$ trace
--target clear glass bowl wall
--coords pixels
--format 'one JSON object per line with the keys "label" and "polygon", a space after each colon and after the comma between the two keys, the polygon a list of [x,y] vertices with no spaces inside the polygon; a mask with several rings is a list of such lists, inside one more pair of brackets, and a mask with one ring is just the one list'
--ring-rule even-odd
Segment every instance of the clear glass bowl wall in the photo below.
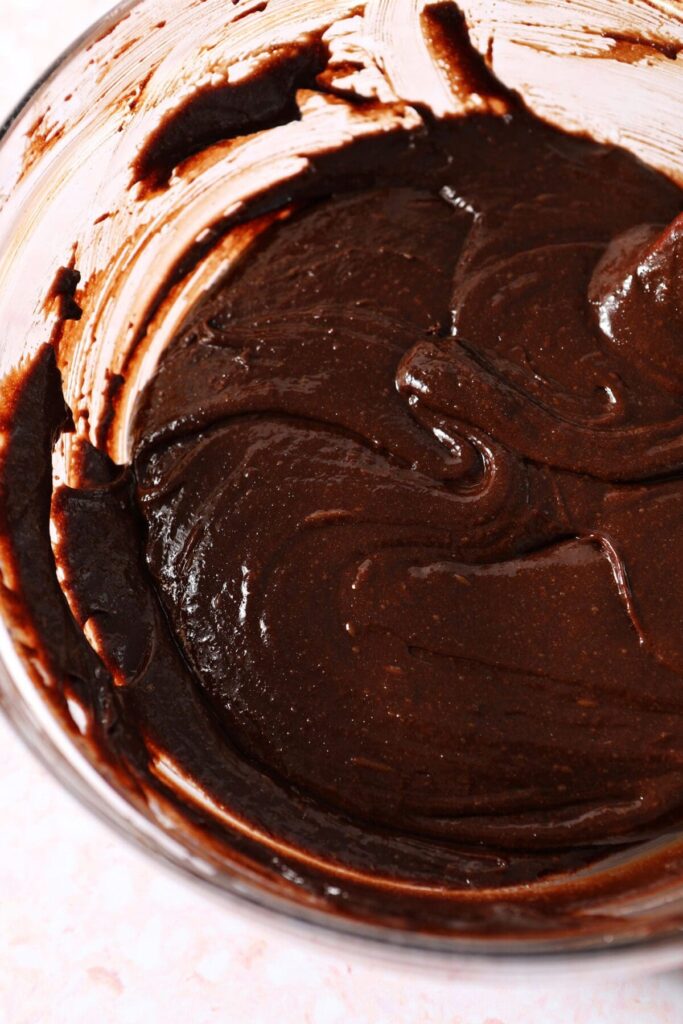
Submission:
{"label": "clear glass bowl wall", "polygon": [[[227,164],[219,152],[190,175],[173,180],[170,188],[145,200],[131,185],[131,167],[136,153],[164,115],[199,84],[216,79],[217,67],[247,67],[250,55],[351,15],[357,5],[339,0],[271,1],[266,17],[239,17],[257,3],[242,2],[239,12],[222,0],[144,0],[122,4],[79,40],[29,96],[6,127],[0,150],[0,376],[4,376],[49,339],[57,313],[46,297],[59,267],[76,264],[86,287],[83,320],[68,324],[63,341],[66,396],[72,406],[87,411],[92,430],[102,415],[105,384],[135,349],[136,373],[124,396],[110,454],[124,462],[128,451],[128,426],[138,390],[153,371],[157,356],[193,304],[239,252],[231,239],[168,295],[149,325],[158,285],[187,249],[269,179],[297,174],[303,153],[336,144],[349,135],[349,125],[338,119],[304,121],[295,134],[253,143]],[[268,925],[297,927],[340,948],[423,967],[453,970],[499,979],[502,971],[516,973],[660,967],[681,961],[683,943],[673,922],[683,914],[683,886],[676,879],[653,899],[627,902],[618,909],[632,924],[628,939],[615,944],[606,932],[581,949],[565,942],[511,942],[441,939],[349,922],[300,905],[269,890],[244,868],[213,855],[188,831],[145,804],[133,804],[101,770],[84,741],[62,727],[22,651],[20,635],[0,621],[0,702],[27,745],[81,802],[153,856],[243,908],[264,912]],[[419,4],[414,0],[370,1],[364,27],[384,48],[383,72],[397,92],[416,90],[408,99],[428,98],[437,113],[446,112],[453,99],[442,71],[433,67],[419,33]],[[648,134],[641,129],[633,148],[650,157],[672,115],[666,104],[651,105]],[[555,109],[575,110],[575,86],[545,102]],[[399,57],[401,32],[411,40],[409,59]],[[63,476],[69,478],[69,446],[63,451]],[[651,935],[653,915],[662,923]],[[477,0],[466,5],[476,13]]]}

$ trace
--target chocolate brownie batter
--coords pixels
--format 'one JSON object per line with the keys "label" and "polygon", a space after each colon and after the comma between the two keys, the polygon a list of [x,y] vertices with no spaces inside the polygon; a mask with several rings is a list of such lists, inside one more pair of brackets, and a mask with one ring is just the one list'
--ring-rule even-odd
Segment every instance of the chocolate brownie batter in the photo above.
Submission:
{"label": "chocolate brownie batter", "polygon": [[626,153],[547,128],[513,104],[511,114],[438,123],[329,154],[252,224],[253,241],[244,258],[166,349],[138,407],[132,465],[122,469],[80,439],[80,485],[52,490],[49,468],[53,439],[67,426],[52,349],[46,349],[17,385],[7,414],[10,439],[4,461],[4,531],[16,550],[17,573],[62,694],[74,694],[89,710],[90,736],[119,778],[138,793],[164,795],[215,848],[312,904],[391,924],[446,931],[510,933],[571,923],[598,890],[620,882],[581,869],[683,825],[683,193]]}

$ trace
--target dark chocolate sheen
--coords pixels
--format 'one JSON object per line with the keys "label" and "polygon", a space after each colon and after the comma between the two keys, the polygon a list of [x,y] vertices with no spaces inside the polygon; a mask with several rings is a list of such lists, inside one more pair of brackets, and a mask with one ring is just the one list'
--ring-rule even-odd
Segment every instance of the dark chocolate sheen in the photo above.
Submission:
{"label": "dark chocolate sheen", "polygon": [[[178,765],[221,807],[269,838],[266,844],[199,816],[204,828],[277,874],[284,863],[299,872],[301,890],[345,902],[344,911],[414,922],[423,927],[492,930],[555,926],[578,905],[570,885],[535,899],[533,882],[552,876],[559,881],[612,851],[633,846],[683,824],[683,228],[681,191],[622,151],[566,136],[518,113],[441,123],[387,142],[373,141],[373,170],[348,178],[349,154],[325,157],[326,193],[290,204],[165,351],[136,413],[134,466],[123,474],[85,448],[81,487],[59,489],[52,499],[62,580],[75,616],[100,652],[115,698],[119,728],[103,736],[123,762],[141,747]],[[529,887],[523,897],[490,894],[521,882]]]}
{"label": "dark chocolate sheen", "polygon": [[621,153],[566,139],[519,116],[438,128],[401,182],[328,198],[275,226],[163,357],[137,418],[136,490],[147,529],[146,558],[176,639],[231,742],[281,782],[361,821],[428,839],[475,843],[520,853],[631,839],[681,803],[681,697],[683,589],[661,575],[682,551],[683,489],[675,478],[683,460],[683,406],[673,370],[681,337],[676,273],[679,193]]}

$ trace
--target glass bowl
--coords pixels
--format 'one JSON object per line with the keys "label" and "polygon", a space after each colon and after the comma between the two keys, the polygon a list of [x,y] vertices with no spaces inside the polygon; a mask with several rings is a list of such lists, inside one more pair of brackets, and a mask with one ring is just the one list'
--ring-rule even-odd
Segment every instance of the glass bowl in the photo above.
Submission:
{"label": "glass bowl", "polygon": [[[342,0],[271,1],[270,5],[243,0],[238,7],[223,0],[131,0],[120,5],[87,32],[46,74],[5,125],[0,151],[0,378],[48,341],[58,316],[49,289],[60,267],[76,265],[82,276],[83,319],[65,324],[59,346],[66,394],[72,407],[87,410],[93,431],[104,412],[103,396],[111,374],[135,363],[113,432],[111,456],[124,462],[128,451],[128,427],[138,391],[152,372],[159,352],[196,301],[238,253],[231,241],[172,287],[161,306],[155,303],[159,282],[168,278],[189,246],[201,244],[241,200],[234,175],[222,160],[201,161],[162,193],[145,196],[130,178],[134,157],[162,116],[201,83],[218,81],[226,65],[247,67],[252,54],[339,20],[352,33],[358,29],[357,4]],[[437,936],[345,918],[273,890],[255,871],[212,853],[198,836],[148,802],[135,801],[101,768],[80,731],[76,707],[70,728],[55,712],[34,660],[16,624],[0,620],[0,705],[29,748],[81,803],[152,856],[241,909],[263,912],[267,925],[291,927],[340,949],[387,959],[414,968],[435,968],[478,978],[587,971],[663,968],[683,961],[683,877],[674,871],[647,893],[637,887],[588,909],[597,922],[588,935],[514,939]],[[412,101],[427,97],[437,113],[477,106],[477,97],[454,98],[428,56],[419,28],[419,4],[413,0],[369,1],[365,29],[384,45],[377,82],[387,75],[397,93]],[[312,129],[303,124],[293,146],[250,143],[236,156],[244,185],[245,160],[253,191],[272,175],[298,174],[305,153],[347,139],[350,125],[335,120]],[[633,125],[622,126],[634,149],[655,162],[661,110],[652,114],[650,135],[636,137]],[[638,859],[680,857],[681,836],[671,836],[638,851]],[[391,32],[415,39],[409,61],[392,61]],[[576,89],[567,85],[564,96],[553,96],[552,110],[574,111]],[[597,128],[593,109],[593,132],[611,142],[614,126],[605,118]],[[531,84],[531,106],[544,103]],[[62,454],[68,479],[68,449]],[[476,0],[464,6],[476,13]]]}

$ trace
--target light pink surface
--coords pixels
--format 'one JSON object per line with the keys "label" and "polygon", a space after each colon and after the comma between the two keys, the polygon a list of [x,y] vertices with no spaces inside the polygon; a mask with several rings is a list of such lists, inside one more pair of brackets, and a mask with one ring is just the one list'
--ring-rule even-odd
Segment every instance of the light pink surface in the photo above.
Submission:
{"label": "light pink surface", "polygon": [[[679,1024],[683,1021],[683,972],[655,978],[619,982],[594,980],[552,986],[466,985],[453,979],[435,979],[352,960],[291,937],[214,902],[146,860],[78,807],[25,751],[4,721],[0,721],[0,1024],[108,1024],[112,1022],[270,1024]],[[108,5],[107,0],[0,0],[0,119],[7,113],[48,63]]]}

